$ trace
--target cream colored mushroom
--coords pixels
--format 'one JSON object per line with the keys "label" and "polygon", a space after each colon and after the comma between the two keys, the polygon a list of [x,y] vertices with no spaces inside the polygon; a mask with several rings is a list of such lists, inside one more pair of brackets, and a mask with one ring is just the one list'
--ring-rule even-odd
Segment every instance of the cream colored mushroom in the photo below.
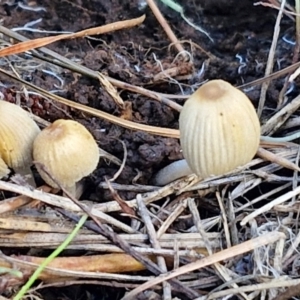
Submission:
{"label": "cream colored mushroom", "polygon": [[[80,181],[83,177],[87,176],[95,170],[99,161],[99,150],[96,142],[91,134],[84,126],[77,122],[72,120],[57,120],[51,125],[44,129],[35,139],[33,149],[33,157],[35,161],[44,165],[51,175],[57,180],[60,185],[69,191],[74,196],[76,192],[76,183]],[[43,170],[39,164],[37,164],[37,170],[46,183],[55,188],[59,187]]]}
{"label": "cream colored mushroom", "polygon": [[40,131],[38,126],[29,116],[27,112],[20,107],[14,104],[1,100],[0,101],[0,156],[6,165],[17,173],[28,176],[28,182],[34,185],[34,181],[30,167],[32,164],[32,155],[33,141]]}
{"label": "cream colored mushroom", "polygon": [[227,82],[220,80],[212,80],[203,85],[186,101],[180,114],[179,122],[181,146],[185,160],[179,161],[168,166],[157,174],[154,180],[157,185],[163,185],[178,178],[189,174],[194,173],[203,179],[216,175],[221,175],[229,172],[240,166],[247,164],[254,156],[258,149],[260,140],[260,125],[258,117],[254,108],[251,102],[245,94]]}

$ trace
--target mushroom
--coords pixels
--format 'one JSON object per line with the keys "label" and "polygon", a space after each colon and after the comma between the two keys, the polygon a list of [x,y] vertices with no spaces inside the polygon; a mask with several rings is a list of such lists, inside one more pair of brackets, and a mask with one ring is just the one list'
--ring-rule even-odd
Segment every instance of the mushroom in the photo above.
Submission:
{"label": "mushroom", "polygon": [[30,184],[35,186],[34,179],[30,167],[32,164],[32,155],[33,141],[40,131],[38,126],[29,116],[27,112],[17,105],[10,103],[6,101],[0,100],[0,156],[7,167],[12,168],[15,172],[28,177],[28,181]]}
{"label": "mushroom", "polygon": [[240,166],[247,164],[254,156],[258,150],[260,139],[260,125],[258,117],[254,108],[251,102],[245,94],[230,84],[222,80],[211,80],[200,87],[185,103],[179,117],[180,141],[185,160],[178,161],[168,166],[157,173],[154,179],[154,183],[158,185],[163,185],[181,177],[194,173],[203,179],[216,175],[221,175],[229,172]]}
{"label": "mushroom", "polygon": [[[59,184],[73,195],[76,195],[76,183],[80,181],[83,177],[87,176],[95,170],[99,161],[99,150],[96,142],[91,134],[84,126],[77,122],[72,120],[65,120],[61,119],[55,121],[55,122],[41,131],[34,141],[33,150],[33,155],[34,161],[42,164],[49,172]],[[37,170],[46,183],[55,188],[59,188],[57,184],[45,173],[41,165],[37,164]]]}

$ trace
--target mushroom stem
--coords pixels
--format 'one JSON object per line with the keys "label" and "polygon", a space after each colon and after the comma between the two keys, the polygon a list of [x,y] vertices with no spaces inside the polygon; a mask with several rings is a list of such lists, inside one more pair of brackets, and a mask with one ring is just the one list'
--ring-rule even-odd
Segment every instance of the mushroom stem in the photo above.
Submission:
{"label": "mushroom stem", "polygon": [[166,185],[167,184],[175,180],[188,175],[193,174],[193,172],[190,168],[186,160],[182,159],[183,160],[176,161],[170,164],[159,171],[155,176],[153,180],[153,184],[160,186]]}
{"label": "mushroom stem", "polygon": [[[76,184],[75,184],[72,186],[64,187],[64,188],[71,196],[76,198],[77,200],[78,198],[77,199],[77,194],[76,190],[77,192]],[[63,196],[67,196],[66,197],[68,196],[64,193],[63,192]]]}
{"label": "mushroom stem", "polygon": [[26,182],[31,186],[35,188],[36,188],[36,184],[35,181],[34,176],[30,167],[30,165],[24,165],[26,166],[19,167],[15,167],[14,170],[15,173],[20,175],[25,178]]}
{"label": "mushroom stem", "polygon": [[86,187],[85,180],[83,179],[81,180],[80,181],[76,183],[76,188],[75,197],[76,199],[80,199],[82,195],[86,189]]}
{"label": "mushroom stem", "polygon": [[10,173],[10,171],[8,167],[1,157],[0,158],[0,179],[6,176]]}
{"label": "mushroom stem", "polygon": [[[74,185],[69,187],[65,187],[65,189],[70,195],[78,200],[79,200],[83,193],[85,189],[84,180],[81,180]],[[67,196],[64,192],[63,195],[63,196]]]}

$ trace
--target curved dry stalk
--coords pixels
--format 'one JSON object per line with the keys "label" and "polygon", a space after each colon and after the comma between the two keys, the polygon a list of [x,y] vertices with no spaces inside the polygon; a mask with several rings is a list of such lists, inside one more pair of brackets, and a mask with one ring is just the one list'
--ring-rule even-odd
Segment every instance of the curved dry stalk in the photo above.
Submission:
{"label": "curved dry stalk", "polygon": [[43,89],[14,76],[14,75],[0,68],[0,73],[1,73],[29,87],[35,91],[46,97],[71,107],[90,114],[101,118],[120,126],[130,129],[135,130],[139,130],[153,134],[168,137],[179,138],[179,130],[152,126],[141,124],[136,123],[114,116],[102,111],[83,105],[53,94]]}
{"label": "curved dry stalk", "polygon": [[141,16],[141,17],[134,19],[116,22],[109,24],[97,27],[84,30],[74,33],[66,34],[62,34],[54,36],[48,37],[39,38],[32,40],[28,40],[5,48],[0,50],[0,57],[16,54],[42,47],[61,40],[68,39],[72,39],[82,37],[89,35],[97,35],[106,33],[126,28],[128,28],[139,25],[145,20],[145,15]]}

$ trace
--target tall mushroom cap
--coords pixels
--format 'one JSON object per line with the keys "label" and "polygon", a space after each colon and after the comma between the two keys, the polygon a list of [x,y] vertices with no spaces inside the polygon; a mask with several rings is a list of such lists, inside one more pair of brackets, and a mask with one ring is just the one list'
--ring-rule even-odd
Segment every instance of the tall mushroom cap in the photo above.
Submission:
{"label": "tall mushroom cap", "polygon": [[4,177],[9,174],[10,171],[8,167],[5,163],[1,157],[0,158],[0,179]]}
{"label": "tall mushroom cap", "polygon": [[[44,165],[50,173],[63,187],[68,188],[72,187],[80,180],[94,171],[99,161],[99,149],[96,142],[91,134],[84,126],[77,122],[72,120],[56,120],[55,122],[43,130],[41,132],[34,141],[33,152],[33,156],[34,160]],[[39,165],[36,166],[41,176],[47,184],[58,189],[58,186],[43,171]]]}
{"label": "tall mushroom cap", "polygon": [[230,84],[222,80],[212,80],[203,85],[186,101],[180,114],[179,122],[180,132],[180,138],[183,154],[193,172],[204,179],[213,175],[221,175],[231,171],[238,167],[246,164],[253,158],[259,146],[260,138],[260,125],[258,117],[254,108],[251,102],[245,94]]}
{"label": "tall mushroom cap", "polygon": [[8,167],[15,169],[20,169],[32,165],[32,155],[33,141],[40,131],[38,125],[27,115],[29,114],[17,105],[10,103],[6,101],[0,100],[0,155],[1,157]]}

